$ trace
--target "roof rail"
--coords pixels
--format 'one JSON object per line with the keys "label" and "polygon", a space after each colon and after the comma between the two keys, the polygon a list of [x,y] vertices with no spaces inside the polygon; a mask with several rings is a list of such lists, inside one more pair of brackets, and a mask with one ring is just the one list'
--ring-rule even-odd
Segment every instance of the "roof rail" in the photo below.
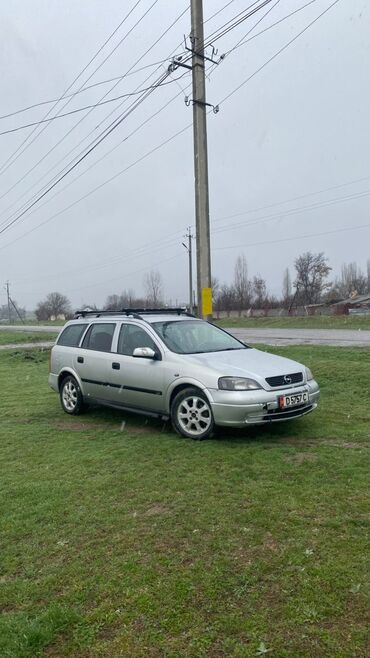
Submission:
{"label": "roof rail", "polygon": [[170,308],[126,308],[115,311],[111,310],[86,310],[76,311],[74,315],[74,319],[81,318],[90,316],[97,317],[114,315],[115,316],[119,315],[139,317],[148,314],[168,314],[185,315],[191,317],[195,317],[195,316],[187,312],[186,308],[182,307]]}

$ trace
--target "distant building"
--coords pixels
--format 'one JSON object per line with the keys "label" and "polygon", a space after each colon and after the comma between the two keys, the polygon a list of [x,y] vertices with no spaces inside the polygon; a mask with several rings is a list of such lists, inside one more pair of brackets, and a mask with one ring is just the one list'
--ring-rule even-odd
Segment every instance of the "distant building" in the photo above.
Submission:
{"label": "distant building", "polygon": [[335,303],[333,306],[336,314],[348,314],[352,312],[355,314],[363,312],[366,313],[370,313],[370,292],[362,295],[353,294],[348,298]]}

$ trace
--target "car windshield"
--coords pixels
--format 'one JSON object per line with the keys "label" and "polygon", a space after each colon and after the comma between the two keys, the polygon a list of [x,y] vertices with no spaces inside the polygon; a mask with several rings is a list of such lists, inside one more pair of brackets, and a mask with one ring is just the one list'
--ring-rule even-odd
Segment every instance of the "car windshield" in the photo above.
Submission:
{"label": "car windshield", "polygon": [[184,320],[180,321],[174,321],[154,322],[152,326],[170,350],[180,354],[194,354],[247,349],[247,346],[227,333],[211,324],[198,320]]}

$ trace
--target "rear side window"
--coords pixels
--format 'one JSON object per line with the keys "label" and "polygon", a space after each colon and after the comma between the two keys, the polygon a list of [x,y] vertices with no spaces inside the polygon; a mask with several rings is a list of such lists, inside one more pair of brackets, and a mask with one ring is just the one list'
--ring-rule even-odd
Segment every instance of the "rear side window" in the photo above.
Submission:
{"label": "rear side window", "polygon": [[78,347],[80,341],[83,334],[85,330],[88,325],[86,324],[76,324],[67,326],[63,331],[60,336],[57,343],[58,345],[74,347]]}
{"label": "rear side window", "polygon": [[111,351],[112,340],[116,325],[112,323],[98,323],[90,326],[90,327],[84,339],[82,346],[84,348],[98,351],[107,352]]}

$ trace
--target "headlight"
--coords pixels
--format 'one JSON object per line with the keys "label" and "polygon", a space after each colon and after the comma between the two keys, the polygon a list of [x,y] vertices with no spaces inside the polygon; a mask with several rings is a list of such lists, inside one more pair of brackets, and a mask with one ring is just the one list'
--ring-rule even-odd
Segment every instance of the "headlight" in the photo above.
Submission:
{"label": "headlight", "polygon": [[247,378],[231,377],[221,377],[218,381],[218,388],[224,390],[239,391],[260,389],[262,387],[255,380]]}
{"label": "headlight", "polygon": [[313,375],[310,369],[306,367],[305,369],[306,373],[306,380],[309,381],[314,379]]}

